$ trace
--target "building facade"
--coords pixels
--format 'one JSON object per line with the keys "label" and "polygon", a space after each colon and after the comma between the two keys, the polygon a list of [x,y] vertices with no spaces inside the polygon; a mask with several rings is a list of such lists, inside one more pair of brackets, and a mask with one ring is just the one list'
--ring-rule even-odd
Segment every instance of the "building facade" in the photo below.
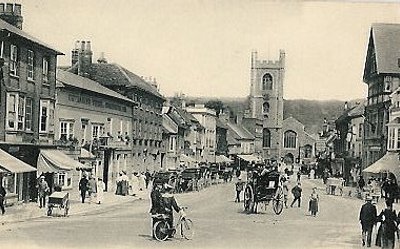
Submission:
{"label": "building facade", "polygon": [[[31,166],[35,167],[40,149],[46,147],[53,146],[54,136],[54,115],[57,56],[63,54],[30,35],[22,30],[22,23],[21,4],[0,4],[0,56],[4,62],[1,68],[0,97],[0,148]],[[9,194],[7,198],[11,198],[15,201],[29,200],[36,198],[36,173],[27,173],[35,170],[30,168],[17,172],[10,168],[0,175],[1,180]]]}
{"label": "building facade", "polygon": [[200,125],[204,127],[204,132],[202,144],[203,146],[203,153],[201,156],[201,162],[211,163],[215,163],[216,157],[216,112],[213,110],[207,108],[202,105],[197,105],[190,107],[186,107],[186,111],[195,117],[199,121]]}
{"label": "building facade", "polygon": [[277,159],[281,157],[281,150],[282,146],[281,142],[283,119],[283,86],[285,70],[285,52],[281,49],[278,61],[273,61],[259,60],[258,57],[257,52],[252,52],[251,59],[250,95],[249,97],[250,103],[251,117],[263,120],[263,145],[262,156],[266,159]]}
{"label": "building facade", "polygon": [[91,153],[96,157],[91,162],[92,173],[98,177],[103,179],[106,185],[106,190],[114,191],[116,179],[121,171],[125,171],[129,177],[135,171],[134,166],[132,153],[133,149],[132,144],[133,137],[132,130],[133,110],[137,103],[130,99],[101,85],[101,84],[84,77],[62,70],[57,70],[57,97],[55,121],[55,137],[57,145],[62,146],[72,146],[79,150],[79,154],[74,156],[77,159],[86,157],[80,154],[82,147]]}
{"label": "building facade", "polygon": [[383,156],[387,150],[388,129],[386,125],[389,121],[389,110],[390,102],[389,95],[400,86],[400,70],[398,62],[398,57],[400,34],[400,24],[394,24],[376,23],[371,26],[366,57],[364,69],[363,80],[368,87],[368,94],[365,109],[364,135],[363,142],[363,168],[365,168],[373,163]]}
{"label": "building facade", "polygon": [[75,47],[72,51],[72,66],[67,70],[93,80],[112,90],[121,94],[138,103],[133,112],[133,122],[131,127],[133,136],[133,160],[135,171],[158,171],[161,166],[162,158],[165,154],[162,147],[162,107],[165,99],[158,91],[156,79],[149,79],[147,81],[123,67],[114,63],[108,63],[104,57],[99,58],[97,63],[93,63],[91,45],[90,41],[78,41]]}

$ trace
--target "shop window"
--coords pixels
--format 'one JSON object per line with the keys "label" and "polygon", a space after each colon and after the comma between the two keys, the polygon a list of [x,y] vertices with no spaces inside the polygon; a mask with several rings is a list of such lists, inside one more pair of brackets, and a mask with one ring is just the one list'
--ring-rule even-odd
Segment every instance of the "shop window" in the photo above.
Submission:
{"label": "shop window", "polygon": [[5,189],[7,194],[16,194],[17,190],[16,192],[16,174],[7,174],[3,176],[2,181],[3,186]]}
{"label": "shop window", "polygon": [[60,172],[56,174],[56,184],[57,184],[63,188],[70,187],[71,187],[72,183],[72,179],[71,176],[67,175],[69,174],[65,172]]}

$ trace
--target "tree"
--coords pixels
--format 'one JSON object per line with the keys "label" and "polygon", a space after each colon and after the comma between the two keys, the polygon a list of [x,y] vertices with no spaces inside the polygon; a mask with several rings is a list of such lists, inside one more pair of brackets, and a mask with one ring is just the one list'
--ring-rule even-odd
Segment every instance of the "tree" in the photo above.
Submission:
{"label": "tree", "polygon": [[216,115],[219,116],[219,115],[224,108],[224,103],[223,105],[222,101],[218,100],[209,100],[209,101],[205,103],[205,107],[210,108],[208,109],[212,109],[216,111]]}

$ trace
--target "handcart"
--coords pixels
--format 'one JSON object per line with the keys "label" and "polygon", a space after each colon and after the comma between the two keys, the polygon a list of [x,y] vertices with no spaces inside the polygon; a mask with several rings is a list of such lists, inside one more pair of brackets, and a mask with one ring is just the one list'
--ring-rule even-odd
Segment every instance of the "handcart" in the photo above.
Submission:
{"label": "handcart", "polygon": [[59,216],[64,216],[65,218],[68,214],[70,206],[69,199],[69,193],[67,192],[53,192],[49,197],[48,203],[47,216],[53,216],[55,213],[59,213],[57,212],[53,212],[58,209],[60,213]]}

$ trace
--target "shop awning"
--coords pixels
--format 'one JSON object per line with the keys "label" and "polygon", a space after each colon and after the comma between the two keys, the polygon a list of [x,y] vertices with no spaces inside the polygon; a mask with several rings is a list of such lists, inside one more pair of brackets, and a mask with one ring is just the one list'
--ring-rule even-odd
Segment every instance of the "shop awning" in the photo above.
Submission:
{"label": "shop awning", "polygon": [[37,164],[38,170],[39,175],[44,172],[52,173],[56,172],[65,171],[69,171],[75,169],[89,169],[93,166],[83,164],[71,158],[62,152],[63,151],[48,149],[41,150],[39,155]]}
{"label": "shop awning", "polygon": [[0,172],[22,173],[25,172],[33,172],[37,169],[33,167],[13,156],[8,153],[7,152],[0,149]]}
{"label": "shop awning", "polygon": [[233,162],[232,160],[223,155],[217,155],[216,158],[216,163],[229,163]]}
{"label": "shop awning", "polygon": [[381,173],[390,172],[394,174],[399,181],[398,177],[400,176],[400,165],[399,154],[397,153],[391,152],[387,152],[383,157],[365,169],[364,168],[363,172],[370,173]]}
{"label": "shop awning", "polygon": [[252,155],[238,155],[236,156],[246,161],[251,162],[259,162],[260,160],[260,159]]}

